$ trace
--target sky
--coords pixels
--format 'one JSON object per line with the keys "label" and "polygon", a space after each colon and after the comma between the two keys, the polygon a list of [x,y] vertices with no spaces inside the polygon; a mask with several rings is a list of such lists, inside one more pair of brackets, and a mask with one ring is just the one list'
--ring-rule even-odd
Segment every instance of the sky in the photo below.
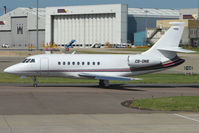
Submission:
{"label": "sky", "polygon": [[[197,8],[199,4],[198,3],[199,0],[39,0],[39,7],[42,8],[50,6],[63,6],[82,5],[86,5],[105,4],[116,4],[120,3],[124,4],[128,4],[129,7],[138,8],[167,8],[172,9],[191,8]],[[18,7],[32,7],[32,8],[36,7],[36,0],[0,0],[0,15],[2,15],[2,8],[3,6],[7,6],[7,10],[9,11],[13,10]]]}

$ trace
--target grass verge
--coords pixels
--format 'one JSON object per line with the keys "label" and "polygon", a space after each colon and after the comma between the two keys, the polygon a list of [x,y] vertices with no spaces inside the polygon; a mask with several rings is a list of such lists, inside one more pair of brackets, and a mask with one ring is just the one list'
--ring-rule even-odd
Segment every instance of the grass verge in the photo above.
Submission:
{"label": "grass verge", "polygon": [[[152,83],[159,84],[188,84],[199,83],[199,74],[190,76],[186,76],[183,74],[161,74],[158,73],[154,74],[149,74],[137,76],[137,78],[141,78],[143,80],[133,81],[128,81],[130,82],[122,81],[111,81],[110,83],[129,84],[139,83],[148,84]],[[47,78],[39,77],[38,80],[39,83],[78,83],[98,83],[98,80],[86,79],[79,79],[63,78],[49,77]],[[0,73],[0,83],[32,83],[32,78],[30,77],[24,78],[20,78],[20,76],[13,75],[4,73]]]}
{"label": "grass verge", "polygon": [[145,109],[161,111],[190,111],[199,112],[199,96],[177,96],[175,97],[157,98],[148,99],[138,100],[135,101],[129,106],[133,108]]}

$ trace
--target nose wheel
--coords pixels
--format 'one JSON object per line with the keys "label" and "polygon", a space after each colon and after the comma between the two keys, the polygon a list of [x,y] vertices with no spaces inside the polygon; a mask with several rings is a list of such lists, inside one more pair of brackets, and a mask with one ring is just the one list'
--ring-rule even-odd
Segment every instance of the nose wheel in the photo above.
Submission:
{"label": "nose wheel", "polygon": [[35,75],[33,78],[33,87],[38,87],[37,78]]}

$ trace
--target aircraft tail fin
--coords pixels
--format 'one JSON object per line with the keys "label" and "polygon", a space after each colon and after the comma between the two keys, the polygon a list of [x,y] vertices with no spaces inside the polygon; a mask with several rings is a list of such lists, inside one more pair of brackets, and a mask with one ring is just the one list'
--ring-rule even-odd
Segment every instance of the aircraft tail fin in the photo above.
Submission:
{"label": "aircraft tail fin", "polygon": [[71,42],[65,45],[65,48],[69,48],[69,46],[70,46],[77,40],[71,40]]}
{"label": "aircraft tail fin", "polygon": [[167,32],[153,45],[150,49],[143,53],[141,54],[143,55],[147,55],[159,57],[173,58],[176,56],[176,52],[186,52],[184,53],[195,52],[190,50],[185,50],[179,47],[180,42],[184,29],[184,22],[170,22],[171,26]]}

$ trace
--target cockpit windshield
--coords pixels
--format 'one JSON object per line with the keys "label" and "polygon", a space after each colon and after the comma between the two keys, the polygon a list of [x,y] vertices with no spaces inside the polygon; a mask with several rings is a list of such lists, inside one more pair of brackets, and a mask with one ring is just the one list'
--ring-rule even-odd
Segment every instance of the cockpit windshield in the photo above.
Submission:
{"label": "cockpit windshield", "polygon": [[35,63],[35,59],[34,59],[27,58],[23,60],[22,63]]}
{"label": "cockpit windshield", "polygon": [[31,59],[30,63],[35,63],[35,59]]}

